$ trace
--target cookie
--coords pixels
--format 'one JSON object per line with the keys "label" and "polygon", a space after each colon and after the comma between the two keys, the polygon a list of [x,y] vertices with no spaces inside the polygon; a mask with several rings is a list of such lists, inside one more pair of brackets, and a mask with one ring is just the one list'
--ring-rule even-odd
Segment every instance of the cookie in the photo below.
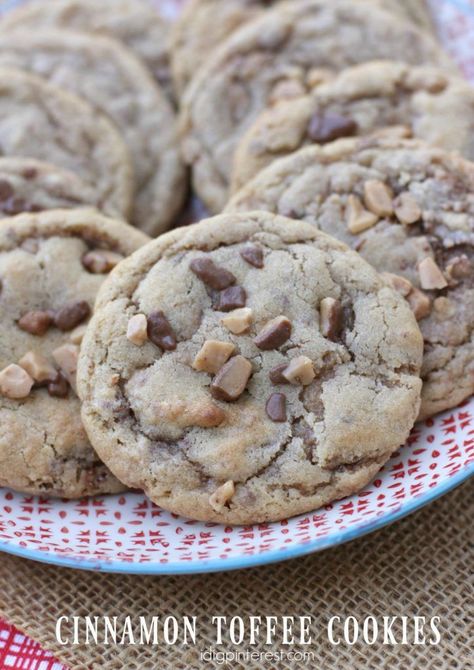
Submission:
{"label": "cookie", "polygon": [[184,167],[180,159],[175,115],[168,100],[142,63],[122,43],[109,38],[63,30],[35,31],[14,32],[0,35],[0,65],[20,67],[46,77],[53,82],[82,96],[97,109],[108,115],[124,138],[133,162],[135,178],[135,199],[130,221],[148,234],[155,235],[167,228],[181,208],[186,190],[186,179]]}
{"label": "cookie", "polygon": [[441,70],[427,66],[414,66],[386,61],[376,61],[346,69],[331,80],[318,86],[313,94],[291,101],[284,101],[262,112],[240,143],[235,156],[232,183],[233,192],[237,190],[275,159],[289,154],[305,145],[317,143],[323,144],[344,136],[363,135],[380,128],[384,133],[387,126],[398,126],[393,129],[409,136],[413,135],[448,150],[457,150],[470,160],[474,159],[474,88],[461,78],[452,77]]}
{"label": "cookie", "polygon": [[99,205],[96,201],[97,194],[91,188],[72,173],[51,164],[27,158],[0,158],[0,217],[3,218],[25,212],[37,212],[52,209],[62,208],[66,209],[79,207]]}
{"label": "cookie", "polygon": [[146,1],[125,0],[52,0],[34,0],[8,13],[1,19],[0,29],[6,33],[20,29],[69,29],[83,31],[113,37],[123,42],[143,60],[150,69],[158,82],[162,85],[171,97],[171,81],[168,44],[169,24]]}
{"label": "cookie", "polygon": [[413,140],[347,139],[320,147],[307,147],[272,164],[236,195],[229,205],[229,212],[262,209],[303,220],[336,237],[355,249],[378,270],[388,274],[387,278],[407,299],[416,314],[426,344],[422,373],[423,387],[420,418],[424,419],[438,412],[455,406],[474,392],[474,165],[458,156]]}
{"label": "cookie", "polygon": [[190,81],[215,48],[222,44],[225,39],[239,27],[260,15],[271,3],[260,0],[207,0],[191,0],[184,7],[172,29],[171,36],[171,60],[174,89],[177,97],[181,97]]}
{"label": "cookie", "polygon": [[103,217],[93,210],[57,210],[35,214],[23,214],[0,221],[0,315],[2,326],[0,360],[0,485],[35,494],[45,494],[71,498],[117,491],[124,488],[100,461],[90,445],[80,419],[80,404],[75,392],[75,372],[80,341],[98,290],[109,270],[124,256],[132,252],[149,239],[145,235],[124,223]]}
{"label": "cookie", "polygon": [[270,521],[309,511],[363,487],[407,436],[418,411],[421,383],[418,375],[422,356],[422,337],[408,305],[355,252],[309,225],[260,212],[242,215],[223,215],[161,236],[125,261],[110,277],[99,294],[96,311],[83,342],[78,371],[79,392],[83,402],[83,423],[101,458],[126,485],[142,487],[150,498],[167,510],[206,521],[245,523]]}
{"label": "cookie", "polygon": [[[178,96],[182,96],[187,85],[199,68],[209,56],[210,50],[214,49],[239,27],[262,14],[264,10],[278,3],[265,0],[209,0],[191,0],[181,13],[172,30],[172,69],[174,85]],[[402,17],[408,18],[421,27],[433,32],[433,27],[428,8],[423,0],[379,0],[379,4]],[[376,0],[366,0],[373,4]]]}
{"label": "cookie", "polygon": [[129,212],[132,196],[132,174],[128,152],[119,134],[106,117],[98,113],[85,101],[42,79],[17,69],[0,67],[0,157],[30,157],[50,162],[75,174],[93,189],[95,204],[107,214],[125,217]]}
{"label": "cookie", "polygon": [[324,0],[299,0],[277,6],[238,30],[212,55],[193,80],[184,96],[182,121],[183,151],[186,161],[192,166],[194,187],[211,211],[217,211],[225,206],[235,149],[240,139],[262,110],[270,103],[282,97],[296,97],[305,93],[321,76],[321,70],[339,71],[351,65],[376,59],[391,59],[416,64],[428,63],[453,68],[450,60],[432,37],[412,24],[370,2],[370,12],[366,1],[340,0],[331,3]]}

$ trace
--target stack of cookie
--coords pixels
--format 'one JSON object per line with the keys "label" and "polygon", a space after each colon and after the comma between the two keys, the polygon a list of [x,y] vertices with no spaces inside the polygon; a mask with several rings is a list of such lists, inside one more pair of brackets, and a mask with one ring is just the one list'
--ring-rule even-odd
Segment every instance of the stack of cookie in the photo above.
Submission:
{"label": "stack of cookie", "polygon": [[[74,496],[138,487],[167,510],[208,521],[251,524],[306,512],[362,488],[406,439],[415,421],[460,403],[474,391],[474,164],[474,92],[436,41],[423,0],[294,0],[270,3],[252,0],[191,0],[172,28],[143,1],[37,0],[7,17],[0,29],[0,178],[0,206],[7,218],[0,223],[0,304],[4,324],[0,379],[0,412],[4,433],[0,440],[0,484],[27,491]],[[216,217],[165,233],[176,222],[187,190],[185,164],[189,169],[193,192]]]}

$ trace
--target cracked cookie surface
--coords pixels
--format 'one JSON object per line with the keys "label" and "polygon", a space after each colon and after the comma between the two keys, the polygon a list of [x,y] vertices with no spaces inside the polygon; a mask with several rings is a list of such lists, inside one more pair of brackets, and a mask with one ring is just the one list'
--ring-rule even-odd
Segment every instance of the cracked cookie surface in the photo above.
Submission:
{"label": "cracked cookie surface", "polygon": [[326,143],[345,136],[360,136],[376,131],[416,137],[447,150],[456,150],[470,160],[474,159],[474,88],[461,78],[451,76],[442,70],[426,66],[416,66],[386,61],[376,61],[345,69],[338,75],[316,87],[311,94],[292,101],[284,101],[262,112],[240,143],[235,156],[232,179],[232,191],[236,191],[274,160],[289,154],[305,145]]}
{"label": "cracked cookie surface", "polygon": [[29,157],[50,162],[75,174],[94,190],[96,205],[107,214],[122,217],[128,214],[132,197],[132,178],[130,160],[126,147],[115,128],[106,117],[100,114],[82,99],[40,78],[15,68],[0,67],[0,155],[7,157]]}
{"label": "cracked cookie surface", "polygon": [[132,160],[134,177],[135,193],[130,221],[147,234],[156,235],[167,228],[181,208],[186,190],[186,174],[179,154],[176,117],[170,103],[147,69],[131,51],[115,39],[71,31],[51,30],[14,31],[8,34],[0,33],[0,65],[20,68],[33,72],[82,97],[112,120],[125,142]]}
{"label": "cracked cookie surface", "polygon": [[31,493],[72,497],[117,491],[124,488],[101,462],[90,445],[80,418],[80,404],[75,391],[75,367],[82,333],[99,288],[111,266],[149,240],[146,236],[124,223],[103,217],[93,210],[58,210],[36,214],[24,214],[0,221],[0,315],[2,326],[0,345],[0,485]]}
{"label": "cracked cookie surface", "polygon": [[52,209],[65,209],[89,206],[100,206],[96,201],[97,195],[92,188],[83,182],[74,174],[51,164],[27,158],[0,158],[0,217],[6,217],[25,212],[37,212]]}
{"label": "cracked cookie surface", "polygon": [[181,124],[184,160],[192,166],[194,188],[211,212],[218,212],[225,206],[235,150],[240,139],[263,109],[280,98],[294,98],[306,93],[327,71],[338,72],[349,66],[376,59],[388,59],[417,64],[428,63],[453,70],[454,66],[433,37],[413,24],[371,2],[369,11],[366,1],[340,0],[331,3],[324,0],[299,0],[278,5],[233,33],[209,59],[195,76],[184,94]]}
{"label": "cracked cookie surface", "polygon": [[407,299],[417,315],[426,345],[422,371],[423,387],[420,419],[456,405],[474,392],[474,165],[460,157],[412,140],[386,140],[361,138],[341,140],[321,147],[307,147],[272,164],[241,190],[229,204],[228,211],[260,209],[306,221],[353,247],[379,271],[389,273],[387,278]]}
{"label": "cracked cookie surface", "polygon": [[7,32],[14,30],[29,29],[37,30],[47,28],[71,29],[113,37],[124,43],[144,61],[153,73],[156,79],[165,89],[171,97],[171,89],[168,40],[169,26],[168,22],[158,15],[157,11],[145,1],[126,0],[55,0],[35,0],[17,8],[1,18],[0,31]]}
{"label": "cracked cookie surface", "polygon": [[407,437],[419,408],[422,339],[415,320],[404,300],[384,283],[367,263],[341,243],[304,224],[258,211],[243,215],[224,215],[163,235],[123,262],[108,278],[100,291],[94,316],[83,341],[78,371],[78,386],[83,405],[83,421],[90,438],[102,459],[125,484],[142,488],[151,499],[166,509],[194,518],[232,523],[246,523],[273,520],[308,511],[362,488]]}
{"label": "cracked cookie surface", "polygon": [[[184,7],[172,31],[172,68],[174,84],[178,95],[182,95],[193,76],[209,56],[210,52],[218,46],[238,28],[258,16],[266,9],[279,3],[275,0],[225,0],[191,0]],[[425,29],[433,30],[428,8],[423,0],[380,0],[379,4],[402,17],[410,19]],[[376,5],[378,0],[366,0]]]}

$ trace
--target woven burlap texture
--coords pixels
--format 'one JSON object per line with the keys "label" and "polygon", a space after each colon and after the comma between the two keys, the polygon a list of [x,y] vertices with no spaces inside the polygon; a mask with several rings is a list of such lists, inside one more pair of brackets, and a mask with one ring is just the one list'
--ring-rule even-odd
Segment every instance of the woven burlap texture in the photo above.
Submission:
{"label": "woven burlap texture", "polygon": [[[73,670],[112,670],[222,668],[217,663],[200,661],[200,653],[215,643],[214,628],[207,622],[212,615],[242,616],[291,615],[312,615],[317,617],[323,631],[311,648],[315,659],[304,666],[324,670],[361,670],[379,668],[446,670],[471,668],[473,645],[472,623],[473,617],[473,545],[474,487],[471,481],[412,516],[385,529],[349,544],[301,559],[251,570],[198,576],[144,577],[98,574],[56,568],[3,555],[0,559],[0,615],[40,642]],[[199,644],[186,648],[179,646],[133,647],[69,645],[63,648],[55,642],[55,623],[59,616],[105,615],[118,617],[148,615],[197,616],[199,620]],[[441,643],[436,646],[365,644],[330,646],[325,633],[325,624],[331,615],[353,615],[361,620],[371,614],[379,618],[395,615],[441,617]],[[266,663],[231,663],[227,668],[297,668],[303,664],[288,660]],[[265,650],[263,643],[256,650]]]}

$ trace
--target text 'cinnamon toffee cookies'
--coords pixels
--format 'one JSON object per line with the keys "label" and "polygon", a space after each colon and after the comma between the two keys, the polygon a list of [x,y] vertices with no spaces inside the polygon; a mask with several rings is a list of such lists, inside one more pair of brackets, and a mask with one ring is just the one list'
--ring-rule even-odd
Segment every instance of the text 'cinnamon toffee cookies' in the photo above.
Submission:
{"label": "text 'cinnamon toffee cookies'", "polygon": [[245,215],[223,215],[161,236],[121,264],[105,282],[81,349],[78,378],[85,427],[101,458],[125,484],[142,488],[153,501],[171,511],[195,518],[230,523],[248,523],[273,520],[301,513],[353,492],[365,485],[407,436],[419,409],[422,338],[408,304],[381,280],[378,274],[354,252],[311,226],[259,211]]}
{"label": "text 'cinnamon toffee cookies'", "polygon": [[56,210],[35,214],[24,214],[0,221],[0,317],[2,326],[0,341],[0,485],[35,494],[56,495],[69,498],[118,491],[124,488],[101,462],[90,445],[80,419],[80,404],[75,391],[75,378],[79,346],[99,288],[110,269],[150,238],[124,223],[103,217],[93,210]]}
{"label": "text 'cinnamon toffee cookies'", "polygon": [[441,410],[453,407],[474,392],[474,165],[460,157],[412,140],[361,139],[341,140],[322,147],[307,147],[270,165],[236,195],[229,205],[230,212],[260,209],[306,221],[353,247],[380,272],[386,273],[386,280],[407,299],[418,319],[426,343],[422,372],[423,386],[420,418],[425,418]]}
{"label": "text 'cinnamon toffee cookies'", "polygon": [[231,190],[237,190],[274,160],[289,154],[307,144],[325,144],[341,137],[365,135],[377,130],[385,134],[412,135],[448,150],[457,150],[467,158],[474,159],[474,89],[469,83],[458,77],[451,76],[442,70],[426,66],[415,66],[387,61],[376,61],[345,69],[338,75],[316,87],[312,94],[290,101],[284,101],[267,109],[257,118],[240,143],[235,156]]}
{"label": "text 'cinnamon toffee cookies'", "polygon": [[186,177],[178,146],[176,117],[170,103],[147,69],[133,53],[119,42],[111,38],[63,30],[22,30],[5,34],[0,31],[0,65],[18,67],[42,76],[82,97],[112,120],[126,143],[134,167],[135,196],[130,221],[149,235],[156,235],[168,228],[182,206],[186,190]]}
{"label": "text 'cinnamon toffee cookies'", "polygon": [[376,4],[352,0],[329,2],[325,0],[297,0],[277,5],[235,32],[209,59],[193,79],[184,96],[181,123],[184,159],[192,167],[195,190],[212,212],[217,212],[225,206],[235,150],[240,139],[261,111],[269,104],[283,97],[296,97],[305,93],[321,78],[321,70],[337,72],[349,66],[376,59],[388,59],[417,64],[427,63],[453,69],[453,65],[434,38],[407,20],[401,19]]}
{"label": "text 'cinnamon toffee cookies'", "polygon": [[0,67],[0,156],[11,157],[30,157],[47,161],[74,173],[93,189],[96,197],[94,204],[106,213],[120,217],[128,216],[132,197],[132,173],[128,152],[119,134],[106,117],[95,110],[82,99],[38,77],[14,68]]}
{"label": "text 'cinnamon toffee cookies'", "polygon": [[[172,35],[172,67],[174,84],[178,95],[182,95],[187,85],[199,68],[209,57],[210,53],[238,28],[261,14],[265,10],[278,4],[277,0],[209,0],[191,0],[185,6],[173,28]],[[413,21],[421,27],[431,31],[433,27],[428,8],[424,0],[379,0],[378,4],[402,17]],[[377,4],[377,0],[365,0],[370,4]],[[70,0],[64,4],[69,4],[74,0]],[[45,5],[45,2],[36,4]],[[24,9],[20,14],[25,14]]]}
{"label": "text 'cinnamon toffee cookies'", "polygon": [[168,37],[169,25],[147,1],[143,0],[65,0],[36,0],[27,3],[4,15],[0,22],[0,30],[5,33],[20,29],[73,29],[113,37],[123,42],[144,61],[160,84],[171,94]]}

